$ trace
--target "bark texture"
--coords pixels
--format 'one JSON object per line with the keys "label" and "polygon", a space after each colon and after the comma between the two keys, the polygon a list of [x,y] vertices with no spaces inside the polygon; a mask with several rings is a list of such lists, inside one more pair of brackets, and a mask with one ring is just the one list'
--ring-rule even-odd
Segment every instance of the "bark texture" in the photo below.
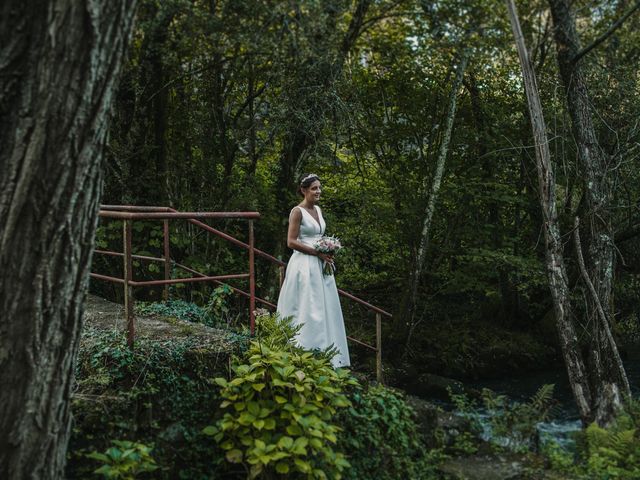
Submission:
{"label": "bark texture", "polygon": [[136,0],[56,0],[45,2],[26,0],[5,0],[0,7],[0,207],[0,378],[0,479],[39,479],[62,478],[70,426],[69,396],[72,385],[73,363],[77,348],[83,302],[93,244],[101,186],[101,161],[107,125],[108,109],[133,23]]}
{"label": "bark texture", "polygon": [[[590,326],[590,383],[595,396],[593,400],[595,419],[600,425],[607,425],[622,406],[622,397],[630,394],[626,374],[620,362],[616,361],[619,356],[615,342],[610,341],[606,333],[610,329],[609,324],[613,277],[614,248],[610,209],[613,196],[613,172],[609,158],[599,144],[592,116],[587,86],[583,71],[583,62],[578,61],[581,50],[574,19],[567,0],[549,0],[553,21],[559,71],[563,83],[583,180],[583,188],[586,205],[586,270],[597,295],[588,295],[586,324]],[[598,314],[598,303],[607,310],[604,316]]]}
{"label": "bark texture", "polygon": [[546,131],[546,127],[534,70],[526,48],[515,5],[513,0],[507,0],[506,2],[521,65],[530,119],[534,137],[535,153],[538,176],[540,201],[543,217],[547,274],[554,307],[555,317],[564,359],[574,397],[583,421],[589,421],[592,416],[592,397],[586,369],[572,317],[567,274],[562,249],[562,241],[558,222],[555,183],[555,174],[551,158]]}

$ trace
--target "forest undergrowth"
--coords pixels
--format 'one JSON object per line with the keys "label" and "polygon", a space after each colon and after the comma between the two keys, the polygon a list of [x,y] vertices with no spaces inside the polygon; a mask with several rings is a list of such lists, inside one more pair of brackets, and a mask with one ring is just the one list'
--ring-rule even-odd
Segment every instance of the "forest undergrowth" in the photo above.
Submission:
{"label": "forest undergrowth", "polygon": [[[446,479],[469,478],[459,465],[481,461],[498,470],[505,459],[518,466],[519,478],[579,479],[638,478],[640,445],[637,429],[640,409],[634,401],[608,430],[592,425],[576,436],[576,449],[569,451],[552,442],[541,438],[536,426],[554,412],[553,386],[544,386],[527,402],[515,402],[487,390],[478,398],[454,392],[449,393],[456,410],[449,412],[423,401],[421,410],[403,391],[381,385],[343,369],[334,370],[330,364],[331,352],[307,352],[292,344],[295,328],[285,319],[261,311],[256,336],[251,338],[244,332],[227,330],[234,345],[233,354],[222,355],[190,340],[188,335],[172,340],[140,340],[132,352],[122,334],[86,325],[79,357],[74,402],[75,421],[67,471],[70,479],[99,475],[110,478],[248,478]],[[182,322],[210,322],[195,304],[173,303],[140,306],[139,313],[152,314],[179,329]],[[482,439],[479,412],[489,413],[493,437]]]}

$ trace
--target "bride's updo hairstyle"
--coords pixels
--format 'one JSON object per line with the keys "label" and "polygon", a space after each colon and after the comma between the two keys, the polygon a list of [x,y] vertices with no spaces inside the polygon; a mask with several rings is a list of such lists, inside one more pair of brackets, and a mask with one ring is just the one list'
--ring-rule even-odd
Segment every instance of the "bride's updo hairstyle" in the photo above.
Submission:
{"label": "bride's updo hairstyle", "polygon": [[320,179],[316,174],[310,173],[312,174],[304,174],[301,179],[299,185],[298,189],[298,193],[302,196],[304,196],[303,192],[302,191],[303,188],[309,188],[313,182],[321,180]]}

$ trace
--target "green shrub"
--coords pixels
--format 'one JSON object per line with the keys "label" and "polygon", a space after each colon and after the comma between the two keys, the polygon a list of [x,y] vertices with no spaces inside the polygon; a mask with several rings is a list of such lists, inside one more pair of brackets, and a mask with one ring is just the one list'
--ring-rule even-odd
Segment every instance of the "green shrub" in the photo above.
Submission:
{"label": "green shrub", "polygon": [[339,428],[331,422],[338,409],[351,405],[343,392],[344,385],[356,383],[345,369],[334,370],[330,363],[330,355],[307,352],[293,344],[293,336],[297,330],[288,319],[279,319],[273,315],[262,315],[258,320],[258,336],[244,356],[236,361],[232,368],[235,377],[230,381],[220,377],[215,379],[221,390],[223,416],[216,424],[205,429],[204,433],[212,435],[226,453],[228,462],[244,464],[251,478],[273,475],[291,476],[296,474],[310,478],[325,478],[338,479],[349,464],[343,454],[334,449]]}
{"label": "green shrub", "polygon": [[177,318],[181,320],[213,326],[215,322],[203,308],[193,303],[182,300],[170,300],[162,302],[137,302],[135,305],[135,314],[142,316],[158,315],[171,318]]}
{"label": "green shrub", "polygon": [[203,311],[209,318],[222,325],[228,325],[232,319],[231,309],[229,303],[230,298],[233,294],[233,291],[229,285],[224,284],[215,288],[209,297]]}
{"label": "green shrub", "polygon": [[624,480],[640,479],[640,435],[636,420],[630,413],[623,413],[618,417],[613,425],[608,429],[601,428],[595,423],[591,424],[584,433],[584,440],[586,448],[582,453],[588,471],[596,478],[612,478]]}
{"label": "green shrub", "polygon": [[164,469],[153,472],[153,478],[182,478],[195,479],[214,478],[225,465],[223,456],[215,457],[212,452],[209,438],[201,434],[211,414],[220,403],[216,388],[209,380],[227,371],[229,351],[221,351],[221,346],[186,338],[174,338],[170,340],[150,340],[139,338],[133,351],[127,347],[125,335],[94,329],[87,325],[83,331],[76,367],[76,389],[73,396],[74,425],[70,442],[66,478],[88,478],[96,466],[88,460],[86,454],[92,451],[104,452],[111,444],[112,439],[124,439],[147,444],[154,443],[154,459]]}
{"label": "green shrub", "polygon": [[103,453],[95,452],[85,455],[89,458],[96,460],[103,465],[93,472],[109,479],[126,480],[132,480],[136,478],[141,474],[152,472],[158,469],[155,461],[151,455],[152,448],[143,444],[127,441],[112,440],[113,446],[108,449]]}
{"label": "green shrub", "polygon": [[440,452],[435,450],[425,454],[425,447],[420,442],[412,410],[398,391],[382,386],[375,386],[367,389],[357,386],[350,396],[352,406],[340,412],[339,421],[343,430],[339,438],[339,448],[347,454],[352,467],[344,472],[344,477],[352,480],[367,479],[427,479],[436,478],[436,466],[442,458]]}
{"label": "green shrub", "polygon": [[161,302],[137,302],[135,305],[135,313],[142,316],[159,315],[165,317],[178,319],[195,323],[199,323],[213,327],[225,326],[229,324],[232,316],[229,304],[229,298],[233,293],[230,286],[223,284],[214,289],[210,296],[206,300],[204,307],[200,307],[195,303],[177,299],[173,299]]}
{"label": "green shrub", "polygon": [[548,442],[543,448],[542,452],[554,472],[560,473],[571,479],[586,480],[607,480],[611,479],[630,480],[640,478],[640,401],[632,400],[627,403],[623,412],[619,414],[614,423],[608,428],[603,428],[594,423],[578,434],[577,441],[578,448],[575,454],[567,451],[554,442]]}

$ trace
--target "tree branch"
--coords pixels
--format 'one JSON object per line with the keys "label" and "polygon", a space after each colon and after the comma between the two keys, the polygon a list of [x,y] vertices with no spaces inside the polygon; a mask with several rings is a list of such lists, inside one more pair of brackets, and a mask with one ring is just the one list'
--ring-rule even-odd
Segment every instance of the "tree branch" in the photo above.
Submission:
{"label": "tree branch", "polygon": [[576,54],[572,60],[575,64],[583,57],[603,42],[609,37],[636,11],[640,8],[640,1],[638,1],[631,9],[615,22],[611,26],[611,27],[593,42],[589,45]]}
{"label": "tree branch", "polygon": [[[587,272],[582,252],[579,230],[579,217],[575,217],[574,224],[574,238],[576,249],[576,254],[580,271],[596,306],[598,315],[600,319],[614,358],[612,359],[618,364],[619,370],[624,371],[623,364],[618,352],[609,324],[609,317],[605,312],[597,292]],[[624,393],[629,397],[631,393],[630,386],[626,376],[622,376],[621,380],[625,389]]]}
{"label": "tree branch", "polygon": [[341,46],[341,54],[346,57],[353,47],[361,31],[366,14],[370,6],[371,2],[370,0],[359,0],[357,4],[347,31],[343,39]]}

